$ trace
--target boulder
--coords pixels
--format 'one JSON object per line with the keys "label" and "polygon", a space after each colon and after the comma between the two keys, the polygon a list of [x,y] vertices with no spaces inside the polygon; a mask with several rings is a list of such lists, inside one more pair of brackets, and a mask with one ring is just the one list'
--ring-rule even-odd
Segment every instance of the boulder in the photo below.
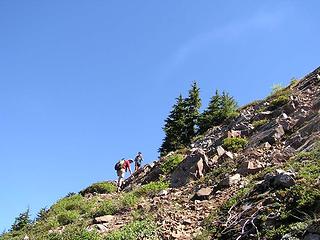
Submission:
{"label": "boulder", "polygon": [[112,215],[104,215],[106,216],[102,216],[94,218],[94,223],[100,224],[101,223],[109,223],[113,221],[114,220],[114,216]]}
{"label": "boulder", "polygon": [[304,236],[303,240],[320,240],[320,235],[316,233],[308,233]]}
{"label": "boulder", "polygon": [[258,121],[264,119],[271,118],[272,114],[272,112],[270,111],[264,111],[262,112],[261,112],[254,116],[252,120],[254,121]]}
{"label": "boulder", "polygon": [[266,143],[263,143],[262,147],[267,150],[271,148],[272,147],[270,143],[268,142],[264,142]]}
{"label": "boulder", "polygon": [[219,157],[218,162],[220,164],[226,160],[231,159],[235,158],[234,157],[233,153],[228,151],[226,151],[223,155]]}
{"label": "boulder", "polygon": [[249,160],[247,160],[242,163],[236,172],[244,176],[249,174],[253,174],[259,172],[263,167],[261,163],[257,161]]}
{"label": "boulder", "polygon": [[283,240],[301,240],[298,238],[294,237],[290,234],[286,234],[280,239]]}
{"label": "boulder", "polygon": [[276,188],[288,188],[294,185],[295,183],[295,182],[294,178],[290,175],[286,173],[282,173],[275,176],[273,182],[273,186]]}
{"label": "boulder", "polygon": [[217,150],[217,153],[219,157],[223,155],[226,151],[225,150],[222,146],[218,146],[216,152]]}
{"label": "boulder", "polygon": [[235,130],[231,130],[227,132],[227,137],[230,138],[241,137],[241,131]]}
{"label": "boulder", "polygon": [[195,200],[208,200],[212,192],[212,189],[208,187],[204,188],[202,188],[196,192],[194,196],[192,198],[193,202]]}
{"label": "boulder", "polygon": [[[257,133],[253,138],[252,136],[250,143],[251,141],[252,147],[253,147],[257,144],[262,143],[268,142],[269,144],[273,144],[279,141],[285,133],[283,127],[283,126],[278,124],[278,125],[272,128],[266,130],[262,132]],[[256,144],[254,144],[255,142]]]}
{"label": "boulder", "polygon": [[209,168],[209,161],[205,151],[202,149],[198,148],[194,150],[193,150],[191,154],[186,157],[177,167],[174,171],[171,176],[171,186],[174,187],[178,187],[183,185],[189,182],[195,178],[199,178],[203,177],[205,173]]}
{"label": "boulder", "polygon": [[266,175],[265,174],[264,180],[257,185],[257,189],[258,189],[261,191],[265,191],[270,188],[282,189],[291,187],[292,186],[295,184],[294,175],[293,173],[284,171],[285,170],[278,170],[280,169],[276,170],[276,174],[272,174],[270,173]]}
{"label": "boulder", "polygon": [[231,186],[235,185],[240,182],[241,178],[241,175],[237,173],[238,174],[232,175],[234,176],[229,176],[225,178],[218,184],[218,188],[230,187]]}
{"label": "boulder", "polygon": [[168,193],[168,191],[166,190],[162,190],[156,195],[161,196],[166,196]]}
{"label": "boulder", "polygon": [[108,231],[109,229],[103,224],[97,224],[96,227],[100,233],[103,233]]}

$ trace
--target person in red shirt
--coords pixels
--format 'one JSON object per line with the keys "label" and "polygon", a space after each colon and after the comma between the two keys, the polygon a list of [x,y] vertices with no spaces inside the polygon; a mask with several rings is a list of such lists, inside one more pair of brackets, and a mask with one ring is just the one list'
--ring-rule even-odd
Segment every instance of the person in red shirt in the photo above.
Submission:
{"label": "person in red shirt", "polygon": [[129,169],[129,173],[132,174],[132,172],[130,166],[130,164],[134,161],[131,159],[125,160],[123,157],[120,162],[120,166],[121,166],[118,171],[117,169],[118,180],[117,187],[118,187],[118,191],[120,191],[124,180],[125,175],[125,171],[126,173]]}

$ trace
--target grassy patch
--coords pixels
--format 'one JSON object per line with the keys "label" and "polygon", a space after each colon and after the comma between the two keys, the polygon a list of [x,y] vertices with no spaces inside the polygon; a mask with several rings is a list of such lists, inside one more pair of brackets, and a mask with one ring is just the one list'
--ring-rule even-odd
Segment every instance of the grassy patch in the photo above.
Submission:
{"label": "grassy patch", "polygon": [[270,122],[269,121],[268,119],[262,119],[260,120],[254,121],[253,120],[252,125],[254,128],[258,128]]}
{"label": "grassy patch", "polygon": [[93,217],[97,217],[107,215],[112,215],[116,213],[119,209],[118,205],[113,201],[111,200],[106,200],[99,202],[95,208],[91,211],[90,215]]}
{"label": "grassy patch", "polygon": [[80,215],[78,211],[72,210],[70,211],[66,211],[62,212],[57,215],[57,220],[58,222],[61,226],[70,224],[74,222],[79,219]]}
{"label": "grassy patch", "polygon": [[159,182],[152,182],[142,186],[135,190],[135,193],[139,196],[153,196],[155,195],[162,190],[169,188],[169,183],[167,182],[161,181],[157,181]]}
{"label": "grassy patch", "polygon": [[105,240],[127,240],[146,239],[157,239],[157,231],[156,226],[154,222],[150,220],[135,220],[122,228],[118,230],[112,232],[107,235],[104,239]]}
{"label": "grassy patch", "polygon": [[175,154],[170,156],[169,156],[160,167],[163,173],[168,174],[172,172],[178,165],[178,164],[182,162],[184,157],[182,154]]}
{"label": "grassy patch", "polygon": [[83,226],[69,226],[61,233],[54,233],[46,234],[48,235],[44,238],[42,239],[53,240],[101,240],[103,239],[102,236],[95,231],[90,231],[85,230]]}
{"label": "grassy patch", "polygon": [[81,195],[86,195],[84,194],[92,193],[105,194],[115,192],[117,188],[115,184],[110,182],[98,182],[100,183],[95,183],[80,192]]}
{"label": "grassy patch", "polygon": [[273,99],[270,103],[268,107],[268,111],[269,110],[271,111],[276,109],[286,104],[289,100],[289,96],[285,95],[281,95]]}

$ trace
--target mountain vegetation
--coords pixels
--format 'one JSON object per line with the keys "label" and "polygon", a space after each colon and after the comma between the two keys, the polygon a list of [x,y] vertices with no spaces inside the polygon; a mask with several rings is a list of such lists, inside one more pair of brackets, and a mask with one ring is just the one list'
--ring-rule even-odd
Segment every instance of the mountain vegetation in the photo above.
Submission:
{"label": "mountain vegetation", "polygon": [[237,108],[237,102],[226,92],[216,91],[207,108],[201,114],[199,110],[201,103],[198,85],[193,82],[187,98],[179,96],[168,117],[165,121],[165,137],[160,150],[161,157],[155,161],[144,166],[127,179],[121,192],[117,192],[115,182],[98,182],[77,193],[70,193],[50,207],[41,209],[35,220],[31,220],[28,209],[17,217],[10,230],[0,235],[0,240],[74,240],[181,239],[207,240],[211,239],[230,240],[313,240],[320,239],[320,75],[320,67],[298,81],[294,79],[288,87],[276,86],[271,95],[262,100]]}

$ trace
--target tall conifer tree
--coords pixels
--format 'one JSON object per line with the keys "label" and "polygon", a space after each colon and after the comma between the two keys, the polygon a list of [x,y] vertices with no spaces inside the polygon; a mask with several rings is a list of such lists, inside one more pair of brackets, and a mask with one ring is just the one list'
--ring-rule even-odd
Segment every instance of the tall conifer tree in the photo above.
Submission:
{"label": "tall conifer tree", "polygon": [[199,116],[200,114],[199,110],[201,106],[200,91],[199,87],[198,87],[196,82],[193,82],[187,98],[185,100],[185,109],[186,113],[185,120],[185,129],[183,132],[183,144],[186,146],[190,144],[192,139],[196,136],[196,128],[198,121]]}
{"label": "tall conifer tree", "polygon": [[18,231],[22,229],[32,223],[32,222],[30,218],[30,212],[29,208],[24,212],[19,214],[19,216],[15,218],[15,221],[12,226],[12,230],[14,231]]}
{"label": "tall conifer tree", "polygon": [[217,125],[220,123],[221,117],[221,110],[220,112],[221,106],[221,97],[218,90],[216,90],[215,95],[212,96],[209,102],[209,104],[206,110],[200,115],[198,124],[199,128],[199,134],[202,134],[208,129],[212,126]]}
{"label": "tall conifer tree", "polygon": [[182,97],[182,95],[181,95],[176,99],[176,103],[171,111],[169,116],[168,117],[165,121],[165,125],[163,129],[165,133],[165,137],[161,146],[159,150],[161,156],[162,156],[170,152],[183,147],[183,143],[182,138],[184,129],[186,129],[185,124],[185,101]]}
{"label": "tall conifer tree", "polygon": [[203,112],[199,118],[199,134],[202,134],[210,128],[210,127],[222,124],[226,119],[234,117],[237,113],[237,103],[233,97],[231,96],[226,92],[225,91],[220,95],[218,90],[216,90],[215,94],[211,99],[209,103],[208,108]]}

